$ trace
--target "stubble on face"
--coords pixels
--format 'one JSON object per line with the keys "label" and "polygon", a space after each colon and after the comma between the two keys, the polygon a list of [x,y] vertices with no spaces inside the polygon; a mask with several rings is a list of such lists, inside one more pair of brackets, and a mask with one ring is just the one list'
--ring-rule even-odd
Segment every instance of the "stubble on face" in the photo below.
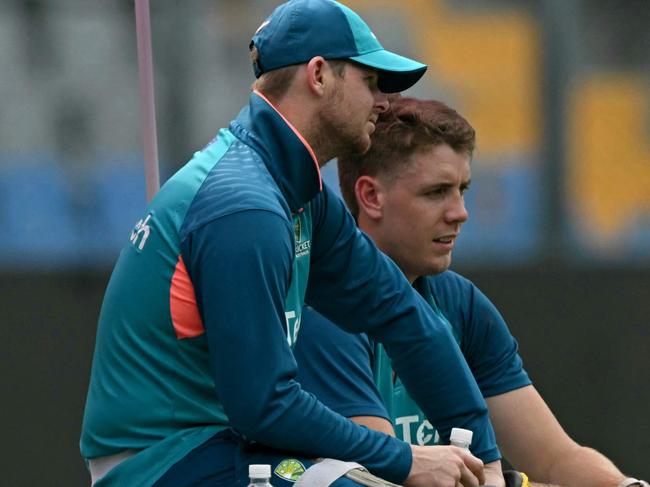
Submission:
{"label": "stubble on face", "polygon": [[322,145],[330,147],[334,156],[365,154],[370,147],[370,137],[366,129],[366,121],[359,123],[359,114],[352,113],[349,101],[345,98],[345,78],[337,78],[336,83],[329,98],[324,104],[320,114],[320,130],[317,131],[316,136]]}

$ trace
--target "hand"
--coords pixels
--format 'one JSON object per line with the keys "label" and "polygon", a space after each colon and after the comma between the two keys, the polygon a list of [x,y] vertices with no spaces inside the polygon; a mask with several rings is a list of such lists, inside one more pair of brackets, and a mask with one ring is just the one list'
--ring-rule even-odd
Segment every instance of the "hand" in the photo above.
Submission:
{"label": "hand", "polygon": [[509,484],[506,483],[502,470],[501,462],[497,460],[484,465],[485,481],[486,486],[488,485],[496,487],[509,487]]}
{"label": "hand", "polygon": [[411,469],[407,478],[404,482],[404,487],[455,487],[459,485],[463,487],[477,487],[485,482],[483,467],[483,462],[468,451],[454,446],[421,446],[411,445],[413,460]]}

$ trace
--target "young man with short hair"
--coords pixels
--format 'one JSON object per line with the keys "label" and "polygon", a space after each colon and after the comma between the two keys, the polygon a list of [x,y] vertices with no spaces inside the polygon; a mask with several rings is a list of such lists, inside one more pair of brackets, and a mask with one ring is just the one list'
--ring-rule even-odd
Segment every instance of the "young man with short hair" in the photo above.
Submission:
{"label": "young man with short hair", "polygon": [[[487,402],[499,444],[508,460],[535,480],[574,487],[617,487],[621,485],[640,485],[627,478],[604,456],[594,450],[577,445],[564,431],[532,384],[522,365],[515,342],[499,312],[484,294],[467,279],[449,270],[453,247],[468,216],[463,197],[471,182],[470,163],[475,145],[475,131],[464,118],[441,102],[397,97],[392,100],[390,110],[381,114],[372,137],[371,149],[363,154],[342,156],[338,161],[341,191],[358,225],[397,265],[427,303],[446,323],[467,361]],[[361,424],[399,437],[410,443],[424,445],[436,444],[440,439],[426,416],[405,390],[382,346],[362,334],[354,335],[339,329],[313,310],[306,310],[303,316],[303,333],[296,348],[299,371],[298,380],[331,408]]]}

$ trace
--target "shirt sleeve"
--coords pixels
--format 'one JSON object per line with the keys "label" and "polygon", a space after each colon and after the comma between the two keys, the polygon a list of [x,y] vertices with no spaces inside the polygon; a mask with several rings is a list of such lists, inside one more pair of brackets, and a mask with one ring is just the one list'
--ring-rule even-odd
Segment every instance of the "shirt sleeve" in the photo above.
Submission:
{"label": "shirt sleeve", "polygon": [[[461,323],[461,347],[484,397],[489,397],[505,393],[531,384],[518,352],[518,345],[516,340],[511,334],[502,316],[494,305],[481,290],[470,281],[456,274],[450,273],[449,277],[455,280],[456,285],[449,286],[443,297],[445,303],[440,306],[447,315],[457,315],[456,323]],[[455,311],[446,312],[451,307],[455,307]]]}
{"label": "shirt sleeve", "polygon": [[391,421],[375,385],[372,369],[372,348],[368,337],[363,334],[351,334],[342,330],[310,307],[303,310],[300,334],[294,352],[298,367],[297,379],[304,389],[312,393],[324,404],[341,415],[348,417],[357,416],[377,416]]}
{"label": "shirt sleeve", "polygon": [[485,402],[466,362],[447,325],[434,313],[426,302],[411,286],[396,265],[376,248],[370,239],[360,232],[340,199],[326,189],[314,203],[314,231],[310,277],[307,292],[307,302],[334,323],[351,332],[366,332],[372,339],[384,344],[395,370],[416,402],[423,405],[426,416],[447,442],[452,427],[460,427],[474,431],[473,453],[487,463],[500,458]]}
{"label": "shirt sleeve", "polygon": [[288,221],[275,213],[259,210],[248,210],[218,218],[192,231],[182,243],[182,255],[194,284],[197,303],[206,331],[210,366],[214,380],[215,390],[232,426],[249,439],[274,447],[315,457],[329,457],[356,461],[394,482],[401,482],[409,472],[412,460],[410,446],[394,438],[357,425],[321,404],[313,395],[304,391],[296,381],[296,365],[284,331],[284,305],[289,284],[293,254],[292,227]]}

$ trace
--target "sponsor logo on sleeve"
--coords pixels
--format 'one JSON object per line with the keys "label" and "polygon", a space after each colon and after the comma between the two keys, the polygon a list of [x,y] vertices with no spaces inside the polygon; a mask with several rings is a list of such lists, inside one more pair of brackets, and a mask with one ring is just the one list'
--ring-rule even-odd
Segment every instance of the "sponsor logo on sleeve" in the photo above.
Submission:
{"label": "sponsor logo on sleeve", "polygon": [[130,238],[131,243],[140,251],[142,251],[149,237],[151,232],[151,228],[149,223],[152,217],[152,213],[149,213],[145,218],[138,221],[135,226],[131,233]]}

